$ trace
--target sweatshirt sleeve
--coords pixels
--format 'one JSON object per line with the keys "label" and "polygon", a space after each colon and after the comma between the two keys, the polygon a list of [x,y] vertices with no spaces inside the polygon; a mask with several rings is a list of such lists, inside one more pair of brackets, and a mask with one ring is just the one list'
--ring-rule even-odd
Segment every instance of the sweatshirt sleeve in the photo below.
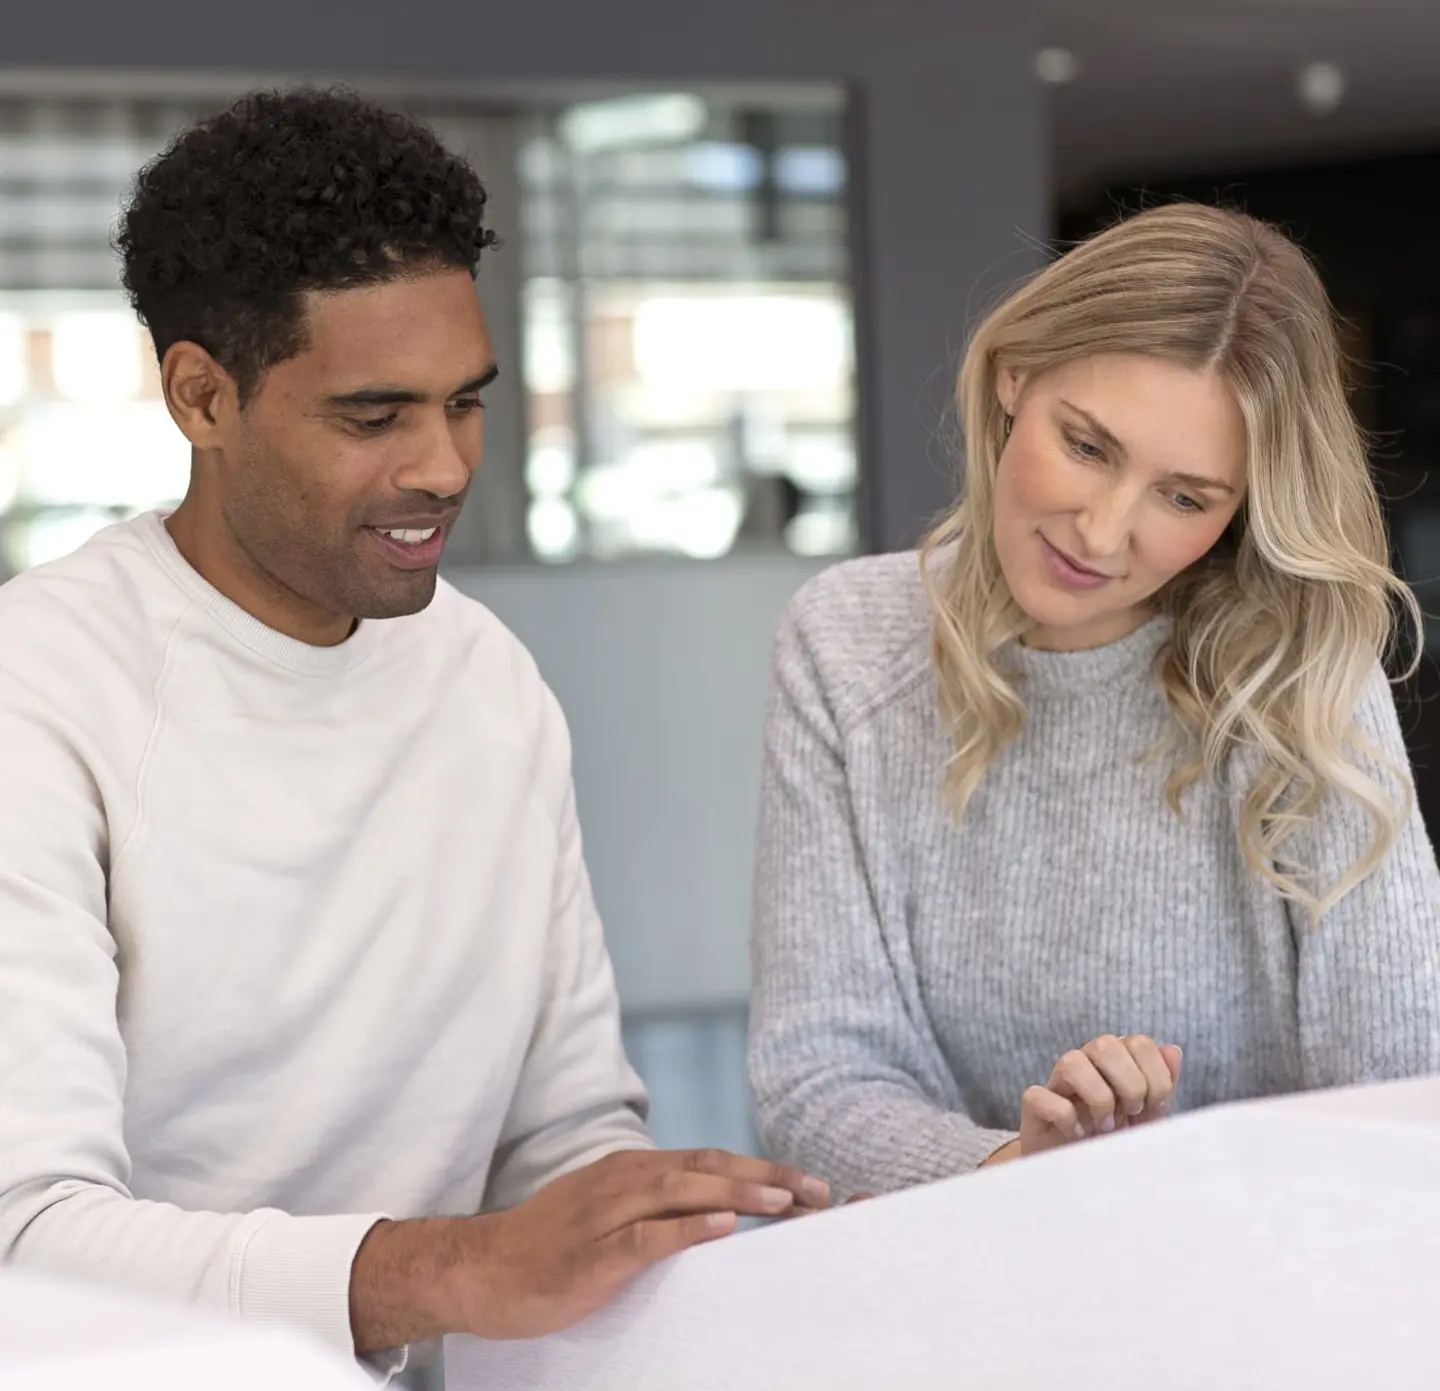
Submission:
{"label": "sweatshirt sleeve", "polygon": [[545,996],[497,1148],[486,1197],[487,1211],[517,1206],[553,1179],[619,1150],[651,1147],[645,1123],[647,1096],[623,1051],[619,999],[585,864],[570,764],[570,741],[564,718],[554,697],[545,689],[540,776],[559,789],[555,819],[556,855]]}
{"label": "sweatshirt sleeve", "polygon": [[[1303,1076],[1306,1087],[1330,1087],[1440,1073],[1440,871],[1418,807],[1412,808],[1397,842],[1384,862],[1312,927],[1305,911],[1289,906],[1299,965],[1299,1005]],[[1316,872],[1318,885],[1327,888],[1367,851],[1374,829],[1364,810],[1349,798],[1333,794],[1304,837],[1302,864]],[[1409,760],[1388,681],[1377,666],[1356,714],[1359,730],[1388,767],[1362,755],[1364,768],[1398,798],[1410,781]]]}
{"label": "sweatshirt sleeve", "polygon": [[[0,695],[0,758],[5,784],[0,803],[0,1263],[196,1302],[239,1316],[282,1321],[307,1330],[346,1355],[354,1353],[349,1320],[350,1269],[361,1240],[382,1214],[298,1217],[271,1210],[237,1213],[197,1212],[133,1198],[123,1125],[127,1057],[117,1018],[123,967],[107,923],[107,824],[99,792],[83,754],[35,697],[16,697],[13,687]],[[393,1370],[404,1356],[398,1352],[378,1369]]]}
{"label": "sweatshirt sleeve", "polygon": [[956,1085],[924,1020],[917,990],[903,982],[898,963],[908,958],[901,928],[887,935],[864,861],[847,776],[847,752],[828,696],[803,633],[797,603],[786,617],[776,643],[772,695],[766,725],[752,945],[753,984],[750,1069],[760,1133],[771,1154],[830,1180],[843,1193],[890,1191],[971,1171],[1014,1135],[980,1127],[960,1110]]}

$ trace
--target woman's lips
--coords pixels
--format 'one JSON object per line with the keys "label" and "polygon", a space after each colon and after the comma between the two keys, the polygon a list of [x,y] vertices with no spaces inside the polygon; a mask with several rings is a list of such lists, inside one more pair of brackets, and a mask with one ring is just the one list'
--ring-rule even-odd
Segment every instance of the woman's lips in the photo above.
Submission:
{"label": "woman's lips", "polygon": [[1041,540],[1048,568],[1053,578],[1066,587],[1079,590],[1091,590],[1111,582],[1114,577],[1089,569],[1052,544],[1041,534]]}

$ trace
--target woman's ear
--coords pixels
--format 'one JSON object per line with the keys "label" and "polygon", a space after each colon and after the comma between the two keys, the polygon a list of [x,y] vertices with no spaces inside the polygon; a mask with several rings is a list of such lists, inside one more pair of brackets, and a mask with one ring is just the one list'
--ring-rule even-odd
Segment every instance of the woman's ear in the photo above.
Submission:
{"label": "woman's ear", "polygon": [[1007,416],[1014,416],[1025,381],[1025,375],[1016,368],[1009,366],[1001,366],[996,373],[996,392],[999,403]]}

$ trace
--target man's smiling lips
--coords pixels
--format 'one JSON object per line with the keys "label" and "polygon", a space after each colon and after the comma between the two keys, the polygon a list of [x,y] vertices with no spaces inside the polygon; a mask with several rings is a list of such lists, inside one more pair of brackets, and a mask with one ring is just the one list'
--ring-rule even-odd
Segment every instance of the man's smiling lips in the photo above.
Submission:
{"label": "man's smiling lips", "polygon": [[399,568],[415,570],[427,568],[437,564],[443,552],[448,534],[458,514],[457,508],[441,513],[415,514],[362,528],[382,549],[388,559]]}

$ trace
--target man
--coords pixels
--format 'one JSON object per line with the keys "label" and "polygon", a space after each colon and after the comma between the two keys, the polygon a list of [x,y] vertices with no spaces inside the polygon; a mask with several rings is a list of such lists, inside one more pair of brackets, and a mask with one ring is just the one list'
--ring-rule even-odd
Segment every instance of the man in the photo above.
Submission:
{"label": "man", "polygon": [[473,278],[489,234],[480,182],[424,128],[339,93],[258,94],[185,134],[141,174],[118,233],[126,287],[155,340],[168,409],[192,446],[192,482],[176,512],[114,526],[72,556],[0,589],[0,1113],[0,1260],[204,1301],[243,1316],[290,1319],[394,1372],[410,1342],[457,1330],[495,1338],[536,1335],[573,1323],[651,1262],[733,1230],[737,1217],[825,1205],[825,1185],[754,1159],[650,1150],[641,1087],[623,1057],[612,977],[581,857],[564,722],[528,655],[488,612],[437,581],[436,567],[482,453],[484,390],[497,372]]}

